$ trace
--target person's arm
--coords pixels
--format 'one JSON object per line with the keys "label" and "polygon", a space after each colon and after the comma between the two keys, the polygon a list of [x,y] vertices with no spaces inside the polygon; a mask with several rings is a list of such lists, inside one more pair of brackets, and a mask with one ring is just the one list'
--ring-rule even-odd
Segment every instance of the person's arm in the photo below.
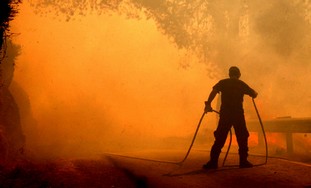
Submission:
{"label": "person's arm", "polygon": [[258,94],[255,90],[250,87],[245,83],[244,82],[245,90],[244,89],[245,94],[246,94],[253,98],[256,98]]}
{"label": "person's arm", "polygon": [[215,89],[213,89],[210,94],[207,101],[205,101],[205,110],[204,108],[205,113],[210,112],[214,111],[213,110],[211,106],[211,103],[217,94],[219,92]]}

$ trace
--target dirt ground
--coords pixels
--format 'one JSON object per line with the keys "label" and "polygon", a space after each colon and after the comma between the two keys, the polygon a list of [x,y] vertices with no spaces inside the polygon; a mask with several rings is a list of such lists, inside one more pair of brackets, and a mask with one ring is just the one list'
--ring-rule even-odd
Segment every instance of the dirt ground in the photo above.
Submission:
{"label": "dirt ground", "polygon": [[[258,156],[250,156],[249,160],[259,165],[248,169],[241,169],[236,166],[238,163],[238,156],[235,154],[230,154],[227,159],[225,166],[215,170],[206,171],[201,168],[208,158],[208,153],[200,151],[193,151],[182,166],[166,163],[108,155],[102,155],[92,159],[77,159],[65,160],[63,159],[43,161],[35,161],[23,160],[3,166],[0,170],[0,187],[41,187],[73,187],[77,188],[92,187],[103,187],[111,188],[118,187],[122,188],[141,187],[197,187],[281,187],[311,187],[311,165],[304,163],[291,161],[278,158],[269,158],[268,163],[264,165],[260,165],[264,162],[266,158]],[[174,152],[169,153],[165,152],[146,152],[144,153],[129,153],[125,154],[148,159],[157,158],[157,160],[168,160],[177,161],[181,159],[182,153]],[[218,163],[222,167],[222,160]]]}

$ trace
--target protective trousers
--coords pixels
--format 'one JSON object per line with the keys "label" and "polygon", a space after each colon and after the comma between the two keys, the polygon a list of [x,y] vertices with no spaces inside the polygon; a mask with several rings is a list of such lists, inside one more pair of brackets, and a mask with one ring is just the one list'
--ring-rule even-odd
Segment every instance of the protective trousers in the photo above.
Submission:
{"label": "protective trousers", "polygon": [[220,117],[216,131],[214,132],[215,140],[210,153],[211,161],[216,162],[217,162],[222,149],[225,143],[228,133],[232,126],[234,127],[235,132],[239,148],[240,162],[243,161],[247,160],[248,154],[248,141],[249,133],[247,129],[243,112],[236,113],[232,113],[232,111],[230,112],[222,112],[220,113]]}

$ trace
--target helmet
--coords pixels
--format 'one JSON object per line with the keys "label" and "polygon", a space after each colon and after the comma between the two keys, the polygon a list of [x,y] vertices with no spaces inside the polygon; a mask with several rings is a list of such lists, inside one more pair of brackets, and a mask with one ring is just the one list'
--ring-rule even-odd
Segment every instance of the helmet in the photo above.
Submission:
{"label": "helmet", "polygon": [[235,77],[239,78],[241,75],[239,68],[235,66],[231,66],[233,67],[230,67],[229,72],[229,77]]}

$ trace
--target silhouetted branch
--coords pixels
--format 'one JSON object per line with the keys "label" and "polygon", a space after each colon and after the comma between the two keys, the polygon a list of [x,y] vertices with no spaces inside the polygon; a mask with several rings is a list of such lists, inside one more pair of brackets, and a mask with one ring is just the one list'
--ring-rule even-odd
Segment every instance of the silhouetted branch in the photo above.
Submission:
{"label": "silhouetted branch", "polygon": [[10,21],[13,20],[18,11],[18,4],[21,3],[21,0],[1,0],[0,3],[0,52],[1,56],[0,63],[1,63],[5,54],[6,47],[5,46],[5,38],[10,35],[9,24]]}

